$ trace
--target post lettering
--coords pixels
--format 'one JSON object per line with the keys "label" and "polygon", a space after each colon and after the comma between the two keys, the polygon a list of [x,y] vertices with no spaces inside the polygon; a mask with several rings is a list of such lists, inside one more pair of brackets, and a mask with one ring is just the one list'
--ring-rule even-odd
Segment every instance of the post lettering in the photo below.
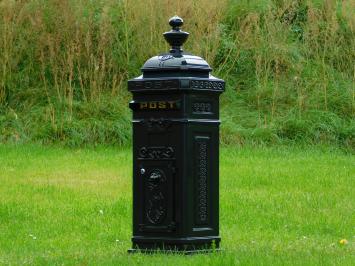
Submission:
{"label": "post lettering", "polygon": [[146,109],[148,106],[147,102],[141,102],[140,105],[140,109]]}
{"label": "post lettering", "polygon": [[175,102],[171,101],[168,102],[171,109],[175,108],[174,107]]}
{"label": "post lettering", "polygon": [[159,102],[158,104],[158,108],[161,109],[166,109],[166,102]]}
{"label": "post lettering", "polygon": [[157,107],[157,103],[155,102],[149,102],[149,109],[156,109]]}

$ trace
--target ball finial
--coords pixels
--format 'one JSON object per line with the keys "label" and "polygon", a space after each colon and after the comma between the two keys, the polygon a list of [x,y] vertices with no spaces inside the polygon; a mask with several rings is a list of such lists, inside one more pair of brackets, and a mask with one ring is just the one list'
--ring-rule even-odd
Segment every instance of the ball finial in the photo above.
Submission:
{"label": "ball finial", "polygon": [[172,17],[169,20],[169,24],[173,29],[178,30],[183,24],[183,19],[176,15]]}

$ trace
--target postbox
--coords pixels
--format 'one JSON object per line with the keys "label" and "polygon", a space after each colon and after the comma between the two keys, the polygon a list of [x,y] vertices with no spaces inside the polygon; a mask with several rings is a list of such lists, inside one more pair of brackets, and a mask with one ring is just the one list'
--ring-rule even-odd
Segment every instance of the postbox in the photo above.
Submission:
{"label": "postbox", "polygon": [[225,87],[225,82],[211,75],[211,69],[208,63],[200,57],[183,52],[182,45],[188,38],[189,33],[182,31],[183,20],[175,15],[168,21],[173,30],[163,33],[164,37],[171,47],[169,52],[151,58],[141,67],[142,75],[128,81],[128,88],[134,98],[129,105],[133,112],[133,228],[132,247],[129,251],[150,252],[160,250],[189,253],[214,250],[218,250],[220,244],[219,223],[219,97]]}

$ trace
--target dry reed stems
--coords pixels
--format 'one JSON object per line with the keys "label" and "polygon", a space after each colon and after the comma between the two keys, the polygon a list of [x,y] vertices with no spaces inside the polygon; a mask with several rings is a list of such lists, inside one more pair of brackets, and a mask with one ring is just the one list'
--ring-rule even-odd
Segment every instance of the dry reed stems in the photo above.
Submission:
{"label": "dry reed stems", "polygon": [[[300,113],[312,105],[313,93],[324,99],[318,109],[329,109],[329,86],[332,81],[329,65],[342,72],[355,71],[354,66],[349,65],[349,57],[354,58],[355,38],[345,38],[340,31],[347,30],[354,36],[355,17],[350,10],[354,10],[354,1],[326,1],[320,6],[311,1],[268,1],[272,4],[262,11],[255,9],[238,16],[234,16],[228,9],[233,4],[226,0],[199,0],[193,1],[153,0],[139,1],[127,0],[117,1],[113,0],[93,1],[48,0],[20,1],[2,0],[0,6],[0,103],[4,104],[11,93],[31,87],[35,87],[45,96],[47,103],[51,106],[58,102],[64,104],[71,115],[75,101],[98,102],[105,95],[116,97],[124,94],[122,90],[127,79],[139,73],[139,68],[148,57],[169,49],[161,34],[169,29],[167,19],[176,13],[185,19],[184,28],[192,34],[184,49],[202,56],[216,68],[217,72],[226,77],[233,74],[240,58],[241,51],[249,51],[255,68],[253,73],[247,74],[256,78],[255,88],[249,88],[255,91],[254,101],[260,114],[260,124],[264,110],[262,100],[267,99],[271,119],[288,100],[288,95],[296,95],[294,101]],[[290,40],[290,32],[295,20],[304,15],[305,19],[298,24],[302,29],[302,41],[304,49],[298,59],[294,59],[294,40]],[[311,62],[321,62],[317,77],[302,75]],[[222,56],[218,54],[224,42],[223,38],[229,38],[230,46]],[[223,27],[227,12],[232,18],[233,22],[227,32]],[[348,92],[353,112],[355,108],[354,97],[354,85]],[[240,14],[243,6],[247,9],[256,1],[240,1]]]}

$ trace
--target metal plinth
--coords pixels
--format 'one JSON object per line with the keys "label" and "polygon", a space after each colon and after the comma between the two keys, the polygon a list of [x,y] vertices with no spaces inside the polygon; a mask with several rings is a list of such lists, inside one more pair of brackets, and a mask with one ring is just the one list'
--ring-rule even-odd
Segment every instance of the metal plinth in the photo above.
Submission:
{"label": "metal plinth", "polygon": [[220,237],[198,237],[176,238],[161,238],[133,237],[132,240],[134,248],[128,250],[129,253],[145,253],[149,254],[160,253],[183,254],[187,255],[191,254],[216,252],[220,251],[219,245],[220,243]]}

